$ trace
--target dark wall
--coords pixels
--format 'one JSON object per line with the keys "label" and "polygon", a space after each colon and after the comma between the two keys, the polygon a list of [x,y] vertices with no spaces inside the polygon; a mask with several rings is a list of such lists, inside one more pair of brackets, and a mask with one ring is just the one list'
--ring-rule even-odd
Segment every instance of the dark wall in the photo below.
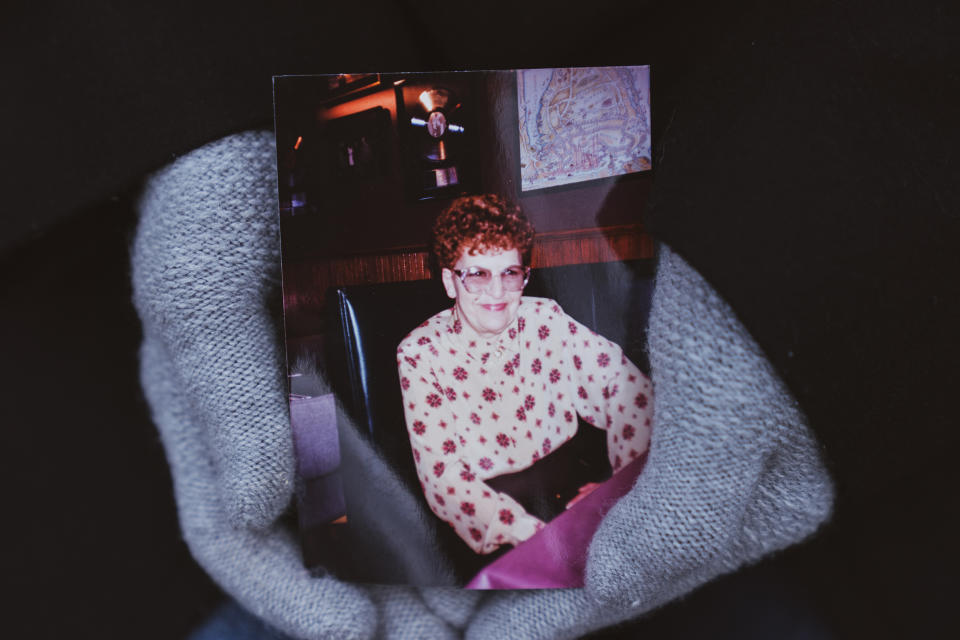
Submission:
{"label": "dark wall", "polygon": [[[520,203],[538,232],[582,229],[640,222],[652,178],[650,172],[521,193],[519,179],[518,113],[515,71],[488,71],[484,72],[384,76],[379,88],[334,105],[320,105],[316,87],[322,80],[305,76],[279,79],[276,88],[281,201],[285,199],[292,172],[308,197],[306,211],[281,216],[285,257],[295,260],[381,251],[403,247],[423,246],[427,243],[432,222],[454,194],[442,198],[416,201],[409,193],[403,166],[410,154],[398,120],[394,81],[404,80],[407,85],[443,85],[463,96],[465,122],[470,132],[470,148],[464,181],[467,192],[494,192]],[[379,107],[389,112],[389,125],[383,148],[386,165],[380,174],[365,180],[336,180],[323,156],[325,126],[333,120]],[[291,149],[302,134],[301,148],[295,152]]]}

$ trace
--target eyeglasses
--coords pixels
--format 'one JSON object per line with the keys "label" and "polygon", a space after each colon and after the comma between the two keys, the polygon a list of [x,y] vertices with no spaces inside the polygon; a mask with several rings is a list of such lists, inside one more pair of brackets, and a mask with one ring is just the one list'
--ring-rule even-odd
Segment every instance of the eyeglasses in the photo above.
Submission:
{"label": "eyeglasses", "polygon": [[[453,270],[469,293],[481,293],[485,291],[492,285],[495,276],[490,270],[476,267],[472,267],[466,270]],[[522,290],[527,283],[530,272],[530,267],[512,266],[503,270],[499,275],[503,291],[513,292]]]}

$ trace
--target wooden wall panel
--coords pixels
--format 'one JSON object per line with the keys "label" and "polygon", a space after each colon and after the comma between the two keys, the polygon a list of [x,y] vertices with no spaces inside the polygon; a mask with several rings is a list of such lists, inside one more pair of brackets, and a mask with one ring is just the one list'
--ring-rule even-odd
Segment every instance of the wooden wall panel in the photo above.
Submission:
{"label": "wooden wall panel", "polygon": [[[373,254],[364,254],[320,260],[291,261],[283,263],[284,306],[288,339],[314,334],[322,332],[322,316],[325,294],[330,287],[337,286],[431,279],[428,247],[421,246],[396,249]],[[540,268],[576,264],[653,258],[653,241],[640,224],[542,233],[537,235],[531,261],[533,268]]]}

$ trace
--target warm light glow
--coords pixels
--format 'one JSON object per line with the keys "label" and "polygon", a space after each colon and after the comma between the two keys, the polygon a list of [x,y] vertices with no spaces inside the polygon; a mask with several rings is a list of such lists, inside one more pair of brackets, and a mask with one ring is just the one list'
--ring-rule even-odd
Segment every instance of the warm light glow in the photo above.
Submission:
{"label": "warm light glow", "polygon": [[394,81],[394,86],[398,86],[404,83],[405,81],[405,79],[402,79]]}
{"label": "warm light glow", "polygon": [[446,108],[451,98],[450,92],[442,88],[434,88],[423,91],[418,97],[419,101],[428,113],[438,109],[442,109]]}
{"label": "warm light glow", "polygon": [[299,147],[302,141],[302,136],[298,136],[298,137],[294,146],[294,150],[298,150]]}
{"label": "warm light glow", "polygon": [[433,111],[434,105],[432,95],[433,92],[430,90],[424,90],[419,96],[419,100],[425,109],[429,112]]}

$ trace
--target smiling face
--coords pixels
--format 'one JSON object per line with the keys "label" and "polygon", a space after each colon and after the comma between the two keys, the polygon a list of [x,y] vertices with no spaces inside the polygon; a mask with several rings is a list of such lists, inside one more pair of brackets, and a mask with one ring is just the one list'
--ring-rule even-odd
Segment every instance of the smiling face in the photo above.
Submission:
{"label": "smiling face", "polygon": [[[522,291],[507,291],[503,289],[502,280],[495,276],[487,289],[479,293],[469,293],[452,269],[443,268],[442,273],[443,284],[449,297],[455,299],[460,318],[482,337],[491,338],[503,332],[517,316]],[[465,249],[454,266],[454,270],[464,271],[474,267],[486,269],[495,274],[499,274],[508,268],[523,265],[518,249],[509,250],[491,249],[471,255]]]}

